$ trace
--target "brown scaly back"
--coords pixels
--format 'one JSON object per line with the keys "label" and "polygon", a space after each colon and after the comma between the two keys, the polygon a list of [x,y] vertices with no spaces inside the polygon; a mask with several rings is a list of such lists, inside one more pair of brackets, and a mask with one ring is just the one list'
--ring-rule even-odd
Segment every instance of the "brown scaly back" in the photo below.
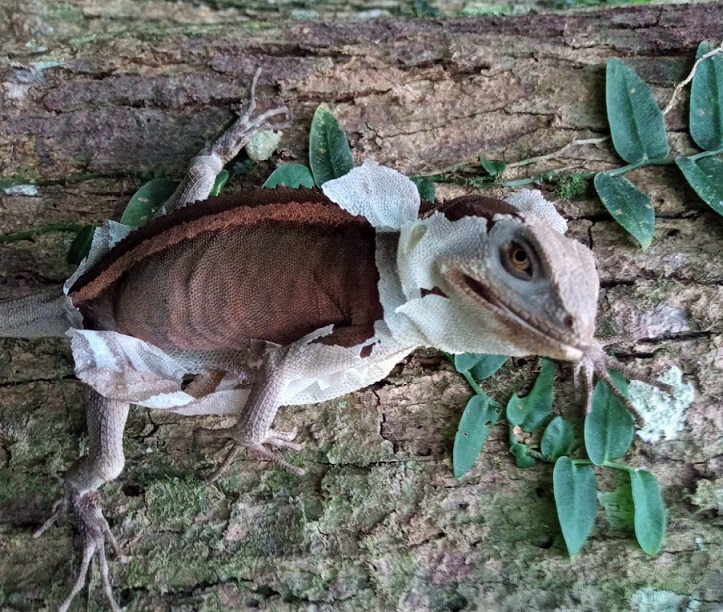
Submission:
{"label": "brown scaly back", "polygon": [[374,335],[374,323],[383,316],[377,285],[379,278],[375,263],[375,231],[363,217],[351,215],[314,190],[256,190],[214,199],[166,216],[129,235],[83,275],[71,288],[70,298],[83,315],[86,328],[115,331],[142,339],[164,349],[201,350],[226,350],[257,339],[286,346],[313,331],[333,324],[335,333],[325,342],[353,346]]}

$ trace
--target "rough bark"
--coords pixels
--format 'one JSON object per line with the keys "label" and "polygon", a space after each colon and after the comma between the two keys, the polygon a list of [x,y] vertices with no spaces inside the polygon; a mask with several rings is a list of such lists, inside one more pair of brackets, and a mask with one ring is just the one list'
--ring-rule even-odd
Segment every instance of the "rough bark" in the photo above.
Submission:
{"label": "rough bark", "polygon": [[[626,336],[616,352],[644,373],[679,364],[699,392],[680,437],[651,445],[637,441],[626,462],[651,468],[661,482],[668,509],[668,534],[661,554],[651,559],[638,548],[630,532],[610,526],[602,512],[581,555],[568,559],[557,522],[548,463],[520,471],[507,452],[507,430],[497,425],[474,469],[459,481],[452,477],[450,447],[470,390],[444,359],[432,352],[416,353],[380,384],[337,401],[281,412],[280,428],[298,427],[306,449],[294,460],[308,469],[301,479],[266,463],[241,458],[215,486],[203,481],[224,451],[193,430],[228,424],[220,419],[194,419],[135,409],[126,430],[127,467],[120,479],[102,490],[110,523],[132,561],[111,567],[116,593],[129,610],[260,608],[277,610],[648,609],[657,600],[678,609],[714,610],[723,605],[721,562],[723,341],[721,317],[723,225],[670,168],[638,171],[634,179],[651,197],[659,217],[654,242],[644,254],[609,217],[593,194],[561,205],[575,235],[592,244],[603,281],[600,330]],[[235,187],[258,183],[281,161],[304,160],[310,119],[318,103],[328,102],[348,133],[357,162],[369,156],[406,173],[431,173],[481,156],[514,162],[557,151],[573,140],[605,135],[604,76],[606,58],[619,56],[641,73],[664,103],[691,68],[698,41],[721,36],[722,5],[648,6],[604,12],[463,20],[376,21],[348,24],[305,23],[259,30],[247,24],[105,32],[86,38],[54,39],[46,51],[5,41],[6,60],[0,61],[0,167],[4,180],[38,185],[36,196],[0,194],[0,230],[4,233],[57,223],[95,223],[119,212],[134,189],[159,168],[177,177],[188,159],[229,120],[257,65],[263,68],[260,95],[264,108],[286,103],[294,113],[279,155],[236,181]],[[64,525],[35,542],[31,536],[61,493],[62,471],[84,448],[84,421],[79,388],[64,341],[3,341],[0,347],[0,608],[26,610],[57,605],[68,589],[78,564],[72,527]],[[9,298],[64,278],[72,269],[63,261],[71,233],[45,233],[31,240],[0,243],[0,295]],[[509,179],[559,167],[600,171],[620,164],[608,142],[569,147],[551,159],[509,170]],[[537,360],[517,359],[485,387],[500,402],[530,383]],[[580,403],[565,367],[559,371],[556,408],[572,420],[581,439]],[[673,152],[690,152],[684,95],[666,119]],[[96,579],[88,596],[91,609],[105,605]],[[444,187],[440,195],[460,193],[460,188]],[[602,487],[615,484],[600,471]]]}

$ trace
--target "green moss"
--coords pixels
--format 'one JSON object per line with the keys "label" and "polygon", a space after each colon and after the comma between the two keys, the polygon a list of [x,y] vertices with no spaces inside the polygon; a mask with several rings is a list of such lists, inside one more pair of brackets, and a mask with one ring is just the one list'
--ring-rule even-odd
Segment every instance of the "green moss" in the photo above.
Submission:
{"label": "green moss", "polygon": [[175,530],[186,529],[197,519],[198,515],[207,510],[210,504],[208,483],[195,481],[190,477],[185,479],[175,478],[164,479],[154,482],[146,489],[145,498],[149,517],[152,522],[166,529]]}
{"label": "green moss", "polygon": [[323,514],[319,520],[319,527],[322,532],[329,533],[342,529],[347,532],[362,531],[367,532],[386,518],[390,513],[412,511],[416,503],[418,492],[418,475],[412,466],[405,464],[383,464],[374,466],[369,470],[355,470],[348,468],[342,471],[328,473],[321,485],[325,493]]}
{"label": "green moss", "polygon": [[127,572],[127,582],[129,586],[149,589],[162,593],[173,590],[194,587],[200,583],[209,583],[217,580],[212,563],[209,563],[210,550],[207,543],[198,537],[182,538],[173,533],[166,534],[156,533],[146,549],[136,552],[130,559]]}
{"label": "green moss", "polygon": [[570,200],[584,196],[588,192],[590,180],[587,176],[580,174],[567,174],[556,176],[554,180],[556,184],[555,191],[555,197]]}
{"label": "green moss", "polygon": [[405,594],[409,593],[419,568],[412,551],[398,551],[398,554],[388,554],[382,557],[373,557],[372,562],[376,570],[372,575],[379,598],[385,601],[391,606],[396,606]]}

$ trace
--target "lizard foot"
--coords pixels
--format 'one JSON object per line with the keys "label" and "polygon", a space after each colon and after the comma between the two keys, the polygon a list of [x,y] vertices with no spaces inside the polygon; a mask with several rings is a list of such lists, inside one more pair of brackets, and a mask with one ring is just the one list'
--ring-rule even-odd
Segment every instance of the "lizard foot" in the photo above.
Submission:
{"label": "lizard foot", "polygon": [[238,119],[213,143],[213,148],[221,157],[227,163],[237,155],[244,146],[250,141],[251,137],[260,131],[271,127],[268,122],[272,117],[283,114],[289,119],[289,109],[285,106],[274,108],[252,118],[256,105],[256,87],[261,71],[260,67],[255,72],[252,82],[248,105],[245,110],[239,112]]}
{"label": "lizard foot", "polygon": [[102,512],[99,495],[95,490],[82,494],[72,492],[66,493],[56,506],[52,515],[32,536],[37,539],[51,526],[66,515],[71,503],[73,508],[83,541],[83,555],[80,569],[76,580],[69,595],[59,607],[59,612],[66,612],[75,596],[82,590],[86,583],[88,570],[93,557],[97,557],[103,589],[111,609],[115,612],[121,612],[121,608],[115,600],[113,595],[109,577],[108,565],[105,553],[105,545],[106,537],[110,542],[120,563],[128,563],[128,557],[123,554]]}
{"label": "lizard foot", "polygon": [[[592,407],[593,381],[594,375],[606,382],[611,391],[626,407],[630,411],[637,423],[641,424],[643,420],[634,404],[619,390],[608,373],[608,369],[616,370],[629,379],[636,379],[658,388],[665,393],[672,393],[672,387],[649,376],[634,372],[626,365],[616,361],[604,352],[602,342],[595,342],[585,352],[583,356],[575,366],[575,375],[576,381],[580,372],[584,375],[586,399],[586,414],[590,414]],[[616,339],[612,339],[604,344],[613,343]]]}
{"label": "lizard foot", "polygon": [[247,434],[238,435],[238,429],[233,427],[228,429],[218,430],[204,430],[214,437],[232,440],[232,446],[224,460],[209,477],[210,482],[216,481],[242,450],[258,455],[265,459],[273,462],[299,476],[304,475],[304,470],[288,462],[279,455],[266,447],[286,448],[296,451],[303,449],[301,445],[293,442],[296,436],[297,431],[288,432],[271,429],[268,430],[263,440],[257,441]]}

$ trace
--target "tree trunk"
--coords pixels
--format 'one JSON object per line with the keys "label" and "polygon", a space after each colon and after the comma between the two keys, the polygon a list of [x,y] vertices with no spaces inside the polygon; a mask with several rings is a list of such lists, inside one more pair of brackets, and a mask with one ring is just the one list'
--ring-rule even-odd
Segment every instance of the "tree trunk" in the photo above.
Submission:
{"label": "tree trunk", "polygon": [[[204,481],[225,450],[194,429],[231,424],[228,420],[189,418],[134,408],[127,427],[125,473],[102,490],[108,519],[131,563],[110,565],[116,596],[129,610],[182,609],[364,610],[561,609],[719,609],[723,604],[722,506],[723,288],[723,220],[698,200],[673,167],[636,171],[634,182],[650,196],[658,215],[654,243],[645,253],[612,221],[591,189],[580,200],[560,202],[574,234],[595,251],[603,286],[599,330],[625,336],[615,353],[644,373],[658,373],[677,363],[698,391],[683,432],[674,439],[649,445],[637,439],[625,462],[650,468],[660,481],[668,511],[668,532],[661,554],[651,558],[640,550],[631,531],[612,524],[601,510],[590,540],[574,559],[567,556],[552,497],[552,465],[543,463],[521,471],[508,453],[507,426],[495,426],[473,470],[458,481],[452,477],[451,450],[456,428],[471,390],[445,359],[432,351],[417,352],[380,384],[336,401],[280,411],[279,428],[298,428],[305,450],[291,460],[308,471],[301,479],[257,459],[240,458],[215,486]],[[305,161],[311,115],[320,103],[328,103],[349,136],[356,162],[370,158],[408,174],[432,174],[481,157],[534,163],[509,167],[504,179],[517,179],[554,169],[598,171],[623,165],[608,140],[604,101],[605,62],[611,56],[621,58],[651,84],[661,106],[692,67],[698,41],[722,35],[723,5],[649,6],[561,15],[337,23],[301,23],[258,29],[253,22],[183,28],[150,26],[52,40],[48,50],[8,39],[3,43],[0,160],[5,191],[0,193],[0,231],[7,233],[59,224],[92,224],[119,213],[135,189],[157,171],[180,177],[188,160],[230,120],[257,66],[263,69],[258,92],[262,109],[286,103],[293,113],[278,154],[237,179],[231,189],[262,183],[278,162]],[[0,353],[0,555],[0,608],[24,610],[57,606],[67,593],[79,563],[72,526],[62,525],[35,541],[31,536],[61,494],[62,472],[84,449],[85,431],[81,395],[65,341],[3,340]],[[30,239],[0,243],[0,296],[13,297],[64,279],[73,269],[64,260],[72,232],[45,231]],[[530,387],[537,359],[511,360],[484,389],[501,402]],[[559,369],[555,407],[572,421],[581,447],[581,401],[565,365]],[[685,93],[665,118],[673,154],[690,154]],[[106,604],[96,575],[88,595],[92,609]],[[614,479],[601,469],[598,487],[612,489]],[[439,186],[440,197],[460,194],[462,186]],[[24,20],[10,20],[22,37]],[[567,144],[593,138],[594,144]]]}

